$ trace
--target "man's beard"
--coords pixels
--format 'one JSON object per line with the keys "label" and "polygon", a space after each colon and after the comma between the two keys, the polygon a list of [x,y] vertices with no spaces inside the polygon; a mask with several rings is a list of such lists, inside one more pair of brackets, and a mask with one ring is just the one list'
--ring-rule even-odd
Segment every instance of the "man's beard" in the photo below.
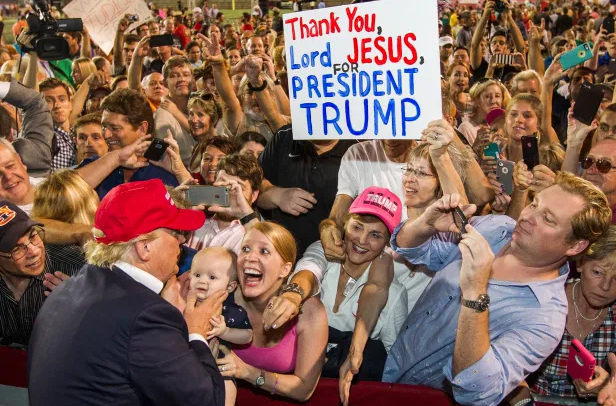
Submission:
{"label": "man's beard", "polygon": [[252,105],[250,106],[244,106],[244,113],[250,120],[258,122],[264,122],[266,121],[264,116],[262,112],[257,112],[252,109]]}

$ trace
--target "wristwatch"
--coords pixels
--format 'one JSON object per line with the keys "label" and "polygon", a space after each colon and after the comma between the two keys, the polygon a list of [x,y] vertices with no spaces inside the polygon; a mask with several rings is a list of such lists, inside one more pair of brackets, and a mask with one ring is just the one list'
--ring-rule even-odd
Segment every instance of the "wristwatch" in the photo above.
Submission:
{"label": "wristwatch", "polygon": [[265,383],[265,381],[264,370],[261,370],[260,373],[255,382],[255,387],[259,388],[263,386]]}
{"label": "wristwatch", "polygon": [[473,309],[479,312],[483,312],[489,309],[490,301],[490,297],[486,294],[481,294],[476,301],[461,298],[461,302],[463,306]]}
{"label": "wristwatch", "polygon": [[304,292],[303,288],[296,283],[293,283],[285,285],[281,288],[283,293],[289,292],[293,292],[299,294],[302,299],[304,296]]}
{"label": "wristwatch", "polygon": [[245,225],[254,219],[257,219],[258,217],[257,213],[253,211],[253,212],[241,218],[240,218],[239,222],[240,220],[241,225]]}

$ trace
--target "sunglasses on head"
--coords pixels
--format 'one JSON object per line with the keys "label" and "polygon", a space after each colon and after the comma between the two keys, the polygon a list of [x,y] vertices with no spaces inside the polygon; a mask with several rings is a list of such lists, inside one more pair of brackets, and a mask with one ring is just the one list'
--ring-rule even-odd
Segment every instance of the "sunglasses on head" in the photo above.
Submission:
{"label": "sunglasses on head", "polygon": [[595,164],[598,171],[605,174],[609,172],[616,167],[606,160],[602,159],[595,160],[594,158],[590,157],[585,157],[581,162],[582,168],[586,170],[591,168]]}
{"label": "sunglasses on head", "polygon": [[189,98],[198,98],[205,101],[210,101],[215,99],[215,95],[213,93],[207,92],[194,92],[190,94]]}

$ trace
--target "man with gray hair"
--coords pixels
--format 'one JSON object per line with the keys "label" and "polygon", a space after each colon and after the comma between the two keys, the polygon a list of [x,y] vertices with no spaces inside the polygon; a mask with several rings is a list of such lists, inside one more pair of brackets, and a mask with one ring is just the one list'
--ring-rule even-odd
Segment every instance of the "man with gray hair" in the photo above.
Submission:
{"label": "man with gray hair", "polygon": [[81,269],[78,277],[71,278],[55,288],[42,307],[34,324],[28,351],[29,402],[33,406],[53,404],[62,405],[77,404],[223,406],[225,397],[224,382],[205,337],[211,329],[210,319],[221,314],[223,301],[228,295],[223,289],[197,305],[197,292],[192,290],[185,296],[176,277],[181,244],[185,243],[187,234],[204,225],[205,217],[203,211],[182,209],[160,179],[146,181],[126,183],[115,188],[101,201],[96,214],[93,232],[95,240],[86,246],[87,265]]}

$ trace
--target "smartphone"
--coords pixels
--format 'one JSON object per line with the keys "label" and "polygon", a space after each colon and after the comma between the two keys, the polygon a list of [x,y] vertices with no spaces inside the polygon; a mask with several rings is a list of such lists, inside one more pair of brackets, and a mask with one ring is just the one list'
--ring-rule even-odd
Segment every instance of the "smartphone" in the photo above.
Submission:
{"label": "smartphone", "polygon": [[152,142],[144,154],[145,158],[152,161],[157,161],[161,160],[165,152],[169,145],[168,143],[158,138],[153,138]]}
{"label": "smartphone", "polygon": [[135,22],[139,20],[139,15],[135,14],[128,14],[128,20],[131,22]]}
{"label": "smartphone", "polygon": [[580,90],[573,109],[573,117],[587,125],[591,125],[596,116],[603,98],[603,91],[602,89],[587,82],[583,82],[581,85]]}
{"label": "smartphone", "polygon": [[500,160],[500,158],[497,162],[496,176],[497,175],[499,181],[503,184],[504,188],[504,192],[508,195],[512,196],[514,189],[513,175],[514,171],[514,162],[506,160]]}
{"label": "smartphone", "polygon": [[523,158],[524,162],[527,166],[530,172],[535,166],[539,165],[539,157],[537,137],[535,136],[522,136],[521,140],[523,153]]}
{"label": "smartphone", "polygon": [[611,74],[616,74],[616,58],[610,58],[610,60],[608,66],[608,72]]}
{"label": "smartphone", "polygon": [[500,158],[500,150],[498,144],[494,142],[491,143],[486,145],[483,152],[485,157],[486,156],[490,156],[497,160]]}
{"label": "smartphone", "polygon": [[453,211],[453,216],[455,224],[458,229],[461,233],[465,233],[465,229],[468,224],[468,220],[460,207],[456,207]]}
{"label": "smartphone", "polygon": [[508,54],[494,54],[493,56],[495,65],[496,64],[507,65],[512,65],[514,61],[514,55]]}
{"label": "smartphone", "polygon": [[573,49],[572,50],[562,54],[560,60],[563,70],[566,70],[572,67],[580,64],[592,58],[593,56],[592,47],[590,42],[586,42]]}
{"label": "smartphone", "polygon": [[188,187],[186,194],[186,198],[194,205],[202,204],[207,206],[218,205],[224,207],[229,207],[229,190],[225,187],[192,185]]}
{"label": "smartphone", "polygon": [[602,27],[606,30],[608,34],[611,34],[615,32],[615,20],[612,18],[608,19],[604,19],[602,23]]}
{"label": "smartphone", "polygon": [[573,379],[580,379],[586,382],[590,381],[593,376],[596,363],[596,359],[583,345],[578,339],[573,339],[569,350],[569,354],[567,366],[567,374]]}
{"label": "smartphone", "polygon": [[165,34],[161,35],[155,35],[150,38],[149,43],[150,47],[172,46],[173,46],[174,43],[172,35],[168,34]]}

